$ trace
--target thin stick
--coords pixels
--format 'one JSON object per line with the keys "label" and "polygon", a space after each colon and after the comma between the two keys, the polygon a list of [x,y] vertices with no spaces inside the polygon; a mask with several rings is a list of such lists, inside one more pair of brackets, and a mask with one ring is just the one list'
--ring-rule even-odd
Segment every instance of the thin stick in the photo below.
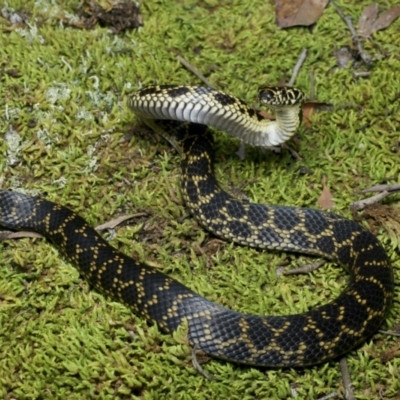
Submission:
{"label": "thin stick", "polygon": [[316,400],[327,400],[338,396],[338,393],[334,392],[331,393]]}
{"label": "thin stick", "polygon": [[142,216],[146,216],[149,214],[145,213],[141,212],[142,213],[131,214],[118,217],[103,224],[99,225],[94,228],[98,231],[100,231],[108,229],[113,229],[117,227],[119,225],[127,220],[140,217]]}
{"label": "thin stick", "polygon": [[281,146],[282,149],[284,149],[288,150],[290,154],[291,154],[293,158],[299,161],[302,161],[303,159],[298,152],[297,152],[290,146],[286,143],[282,143]]}
{"label": "thin stick", "polygon": [[361,71],[357,72],[353,72],[353,76],[356,78],[360,78],[369,77],[372,73],[369,71]]}
{"label": "thin stick", "polygon": [[364,51],[360,41],[354,27],[353,28],[352,20],[350,16],[345,16],[345,21],[352,35],[354,41],[356,45],[361,58],[362,58],[366,65],[369,66],[372,64],[372,60],[370,56]]}
{"label": "thin stick", "polygon": [[379,192],[379,193],[369,198],[357,201],[350,204],[350,208],[353,212],[361,210],[365,208],[366,206],[374,204],[392,194],[400,191],[400,184],[386,185],[388,184],[383,184],[379,185],[375,185],[368,188],[362,190],[361,193],[375,192]]}
{"label": "thin stick", "polygon": [[350,204],[350,208],[353,212],[355,211],[359,211],[365,208],[366,206],[374,204],[381,200],[390,195],[390,192],[386,191],[384,191],[374,196],[370,197],[369,198],[354,202]]}
{"label": "thin stick", "polygon": [[378,184],[362,190],[361,193],[376,192],[383,192],[381,191],[393,192],[400,191],[400,184],[386,185],[388,184]]}
{"label": "thin stick", "polygon": [[277,275],[279,273],[283,275],[300,274],[307,274],[313,271],[318,269],[328,261],[324,260],[320,260],[313,263],[310,263],[297,268],[294,268],[282,270],[277,271]]}
{"label": "thin stick", "polygon": [[44,238],[44,236],[38,233],[31,231],[20,231],[16,232],[12,231],[1,231],[0,234],[0,242],[3,241],[11,239],[26,238],[30,237],[31,238]]}
{"label": "thin stick", "polygon": [[202,351],[195,346],[196,347],[192,348],[192,364],[195,369],[208,380],[213,380],[215,379],[214,376],[206,372],[200,365],[197,359],[197,351]]}
{"label": "thin stick", "polygon": [[350,16],[345,16],[339,7],[331,0],[332,5],[333,5],[340,16],[341,17],[348,27],[351,33],[353,41],[357,47],[360,56],[363,60],[368,67],[372,64],[372,60],[370,56],[364,51],[359,38],[352,23],[352,20]]}
{"label": "thin stick", "polygon": [[377,332],[388,335],[396,336],[400,337],[400,333],[392,331],[377,330],[379,331]]}
{"label": "thin stick", "polygon": [[205,85],[213,89],[216,89],[216,87],[209,81],[207,79],[202,73],[193,66],[186,60],[182,57],[178,55],[176,57],[179,62],[183,65],[190,71],[195,75],[202,81],[206,84]]}
{"label": "thin stick", "polygon": [[312,102],[315,98],[315,80],[313,71],[310,71],[309,75],[310,85],[310,96],[309,98]]}
{"label": "thin stick", "polygon": [[288,83],[288,86],[293,86],[299,72],[299,71],[307,56],[307,50],[308,49],[304,48],[301,53],[295,66],[293,70],[292,75]]}
{"label": "thin stick", "polygon": [[356,400],[352,388],[350,375],[348,367],[347,360],[344,356],[340,360],[340,366],[343,383],[345,391],[345,399],[348,400]]}

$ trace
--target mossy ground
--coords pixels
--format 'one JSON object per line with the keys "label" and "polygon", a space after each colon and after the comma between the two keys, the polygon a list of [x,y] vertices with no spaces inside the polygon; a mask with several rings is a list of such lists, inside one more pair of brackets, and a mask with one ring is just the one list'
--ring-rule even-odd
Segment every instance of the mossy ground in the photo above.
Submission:
{"label": "mossy ground", "polygon": [[[227,189],[238,188],[256,202],[315,207],[321,192],[321,178],[325,175],[337,206],[332,211],[351,217],[348,204],[362,197],[359,190],[378,182],[399,183],[400,63],[400,19],[365,44],[366,51],[376,57],[369,77],[354,79],[353,68],[335,69],[334,49],[351,43],[351,35],[332,6],[328,7],[312,32],[307,28],[277,29],[272,4],[267,1],[149,1],[142,5],[144,25],[141,29],[116,36],[101,26],[87,32],[62,25],[55,16],[63,10],[74,14],[79,1],[56,2],[49,0],[13,0],[7,5],[30,12],[28,27],[8,31],[6,21],[1,19],[0,52],[1,69],[0,108],[2,137],[12,126],[14,141],[0,141],[0,187],[24,190],[70,206],[95,226],[124,213],[144,213],[117,231],[110,243],[128,254],[157,267],[212,300],[238,310],[260,314],[298,313],[335,297],[345,285],[346,276],[340,268],[328,265],[309,275],[276,277],[276,267],[285,262],[300,264],[310,261],[296,255],[259,251],[224,243],[207,234],[186,212],[179,193],[179,157],[167,144],[134,134],[128,142],[135,119],[124,103],[128,93],[150,83],[200,84],[199,80],[175,60],[178,52],[198,68],[218,87],[253,104],[258,85],[277,83],[284,75],[289,76],[303,47],[310,52],[295,84],[309,93],[311,71],[314,75],[316,99],[332,103],[336,110],[313,115],[311,128],[302,127],[296,147],[304,160],[296,162],[285,149],[281,154],[248,149],[244,162],[233,155],[239,143],[223,133],[217,136],[217,175]],[[193,369],[185,339],[164,335],[121,305],[92,290],[50,244],[40,239],[25,239],[0,244],[0,399],[165,399],[287,399],[294,387],[300,398],[314,399],[342,389],[338,362],[334,361],[306,369],[279,370],[248,368],[212,359],[202,367],[217,378],[210,382]],[[398,338],[377,334],[347,356],[357,399],[377,398],[380,389],[387,399],[400,399],[400,356],[382,364],[379,355],[398,346]],[[393,261],[397,283],[400,277],[400,240],[391,227],[383,225],[378,235]],[[398,286],[394,305],[382,329],[389,330],[399,321],[400,307]],[[341,1],[342,10],[356,19],[369,1],[360,1],[355,5]],[[395,196],[384,201],[399,211],[400,198]],[[381,2],[381,10],[395,4],[396,0]],[[10,165],[11,157],[20,161]]]}

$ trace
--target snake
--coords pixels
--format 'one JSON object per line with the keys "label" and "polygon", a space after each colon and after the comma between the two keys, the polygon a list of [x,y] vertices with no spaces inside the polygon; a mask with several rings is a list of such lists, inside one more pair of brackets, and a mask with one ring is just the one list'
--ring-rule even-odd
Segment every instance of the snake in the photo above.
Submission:
{"label": "snake", "polygon": [[305,95],[298,89],[292,88],[263,87],[259,92],[260,101],[275,110],[276,120],[270,121],[235,97],[211,88],[166,85],[146,87],[129,96],[128,104],[139,119],[173,137],[174,143],[180,145],[181,161],[181,191],[187,207],[202,226],[218,237],[251,247],[319,256],[338,263],[350,272],[349,283],[340,295],[331,302],[299,314],[276,316],[252,315],[233,310],[209,300],[154,267],[137,261],[114,248],[81,217],[68,208],[40,197],[33,197],[14,191],[0,190],[0,226],[13,230],[32,230],[40,233],[57,246],[61,253],[77,266],[82,276],[95,288],[111,298],[128,306],[136,314],[156,324],[166,333],[171,333],[183,326],[189,345],[213,357],[235,363],[261,367],[303,367],[325,362],[350,351],[374,334],[386,317],[393,299],[394,284],[393,271],[386,253],[376,236],[355,222],[330,212],[308,208],[261,204],[235,198],[221,188],[214,175],[214,141],[210,126],[224,130],[246,142],[263,147],[274,146],[292,137],[299,125],[299,113]]}

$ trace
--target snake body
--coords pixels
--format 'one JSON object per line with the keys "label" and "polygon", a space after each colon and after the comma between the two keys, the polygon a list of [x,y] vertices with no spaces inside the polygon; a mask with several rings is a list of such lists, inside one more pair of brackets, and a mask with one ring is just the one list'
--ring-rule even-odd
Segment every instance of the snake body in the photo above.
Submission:
{"label": "snake body", "polygon": [[[165,332],[172,332],[186,322],[189,343],[210,355],[234,362],[258,366],[304,366],[319,363],[347,352],[366,339],[378,329],[386,315],[393,298],[393,274],[387,255],[375,236],[354,222],[331,213],[311,209],[265,205],[239,201],[220,188],[213,174],[213,137],[206,127],[197,123],[184,124],[172,121],[164,126],[174,127],[177,142],[181,145],[182,159],[182,193],[188,207],[202,225],[218,236],[249,246],[312,254],[335,260],[350,271],[351,281],[342,294],[330,303],[302,314],[283,316],[261,316],[242,314],[207,300],[178,282],[149,266],[137,262],[113,248],[80,217],[67,208],[43,199],[30,197],[14,192],[0,191],[0,225],[14,230],[27,229],[41,233],[54,243],[79,269],[82,275],[96,288],[128,306],[136,313],[158,324]],[[169,86],[143,89],[131,98],[130,105],[143,118],[171,118],[171,110],[185,110],[186,104],[177,104],[176,92],[201,93],[199,88],[186,90]],[[220,114],[233,110],[229,104],[218,99],[213,91],[215,106]],[[244,110],[243,119],[258,118]],[[243,104],[237,100],[233,108],[239,109]],[[199,115],[196,122],[206,122]],[[208,117],[207,121],[215,121],[215,117]]]}

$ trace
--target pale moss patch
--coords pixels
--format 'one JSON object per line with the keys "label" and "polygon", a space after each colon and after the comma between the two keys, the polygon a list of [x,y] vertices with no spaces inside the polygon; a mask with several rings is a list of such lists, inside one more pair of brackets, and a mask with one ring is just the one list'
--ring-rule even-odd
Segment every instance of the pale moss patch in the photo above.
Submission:
{"label": "pale moss patch", "polygon": [[22,139],[20,135],[15,131],[10,124],[8,131],[4,135],[4,140],[8,147],[7,150],[7,164],[12,167],[16,165],[20,160],[19,155],[22,150]]}

